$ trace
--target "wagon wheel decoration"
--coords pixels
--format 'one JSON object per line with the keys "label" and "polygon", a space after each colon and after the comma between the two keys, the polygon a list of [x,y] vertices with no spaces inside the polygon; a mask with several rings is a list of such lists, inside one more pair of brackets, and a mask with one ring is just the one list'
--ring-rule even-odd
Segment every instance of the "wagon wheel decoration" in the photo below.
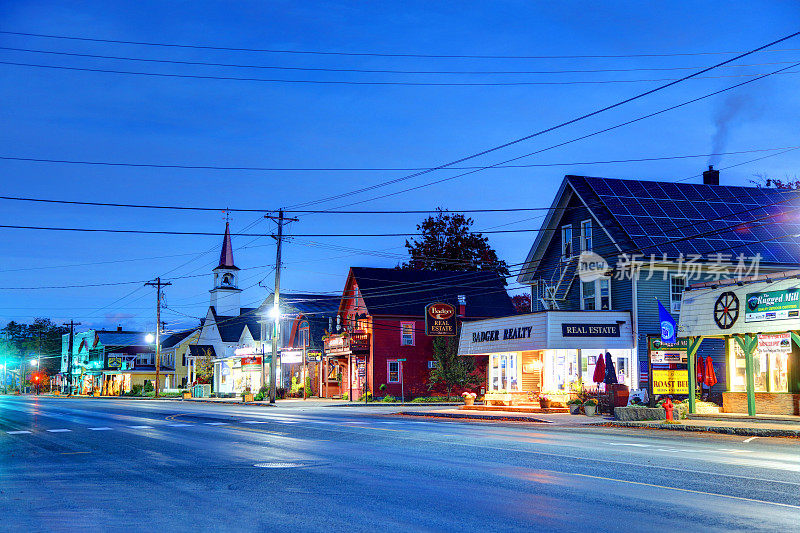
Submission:
{"label": "wagon wheel decoration", "polygon": [[728,291],[721,294],[715,302],[714,311],[714,319],[718,327],[722,329],[728,329],[732,327],[738,318],[739,314],[739,298],[732,292]]}

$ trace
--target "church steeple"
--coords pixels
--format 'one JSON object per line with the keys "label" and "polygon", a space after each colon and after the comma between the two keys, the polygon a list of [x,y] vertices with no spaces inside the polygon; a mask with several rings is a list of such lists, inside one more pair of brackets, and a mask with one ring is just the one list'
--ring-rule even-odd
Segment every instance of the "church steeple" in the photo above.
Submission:
{"label": "church steeple", "polygon": [[237,269],[234,263],[233,256],[229,226],[229,222],[226,221],[225,233],[224,235],[219,264],[217,268],[223,267]]}
{"label": "church steeple", "polygon": [[238,316],[240,312],[240,295],[241,291],[238,287],[238,274],[239,268],[234,264],[229,225],[226,220],[226,227],[218,266],[213,271],[213,287],[211,291],[211,305],[215,308],[217,315],[230,316]]}

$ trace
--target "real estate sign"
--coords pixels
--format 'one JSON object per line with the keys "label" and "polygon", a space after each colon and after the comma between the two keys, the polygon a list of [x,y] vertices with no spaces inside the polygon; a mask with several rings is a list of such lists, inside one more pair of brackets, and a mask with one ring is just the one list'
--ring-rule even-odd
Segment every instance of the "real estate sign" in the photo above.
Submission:
{"label": "real estate sign", "polygon": [[430,304],[425,309],[425,327],[427,336],[453,336],[457,335],[457,319],[454,305],[439,302]]}
{"label": "real estate sign", "polygon": [[769,321],[791,319],[797,319],[800,315],[800,291],[793,289],[783,290],[753,293],[748,293],[746,297],[745,314],[745,322]]}

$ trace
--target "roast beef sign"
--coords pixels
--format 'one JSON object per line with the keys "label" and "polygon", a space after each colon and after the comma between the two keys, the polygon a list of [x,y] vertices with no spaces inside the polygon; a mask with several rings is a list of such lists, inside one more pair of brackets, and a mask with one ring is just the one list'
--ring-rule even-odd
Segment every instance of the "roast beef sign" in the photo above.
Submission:
{"label": "roast beef sign", "polygon": [[446,303],[439,302],[430,304],[425,309],[425,331],[427,336],[457,336],[457,320],[454,306]]}

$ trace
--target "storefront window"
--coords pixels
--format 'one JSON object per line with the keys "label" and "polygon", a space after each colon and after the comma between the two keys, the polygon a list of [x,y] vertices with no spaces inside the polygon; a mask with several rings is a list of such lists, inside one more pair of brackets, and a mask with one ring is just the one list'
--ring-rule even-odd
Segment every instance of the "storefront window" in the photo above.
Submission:
{"label": "storefront window", "polygon": [[490,390],[495,391],[520,391],[519,362],[519,355],[516,353],[498,353],[491,355],[490,373],[489,382]]}
{"label": "storefront window", "polygon": [[[772,345],[773,347],[761,349],[757,347],[753,356],[754,392],[788,392],[788,358],[790,347],[787,351],[774,350],[774,342],[764,342],[765,346]],[[746,362],[744,354],[739,344],[732,338],[729,342],[729,350],[731,361],[730,370],[731,392],[746,392]]]}

